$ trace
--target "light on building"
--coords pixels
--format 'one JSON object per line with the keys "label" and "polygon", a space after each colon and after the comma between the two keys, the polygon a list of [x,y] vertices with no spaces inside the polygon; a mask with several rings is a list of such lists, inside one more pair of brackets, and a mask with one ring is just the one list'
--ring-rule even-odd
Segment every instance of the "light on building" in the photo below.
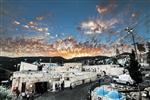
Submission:
{"label": "light on building", "polygon": [[32,86],[34,85],[30,84],[30,88],[34,87]]}

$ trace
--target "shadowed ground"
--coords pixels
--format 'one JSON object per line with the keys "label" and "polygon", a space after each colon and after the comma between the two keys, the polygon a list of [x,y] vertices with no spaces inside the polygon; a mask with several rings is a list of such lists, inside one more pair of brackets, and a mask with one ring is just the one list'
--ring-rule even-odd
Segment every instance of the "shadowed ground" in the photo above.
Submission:
{"label": "shadowed ground", "polygon": [[64,90],[64,91],[57,92],[55,93],[51,93],[49,92],[44,94],[36,99],[37,100],[88,100],[85,98],[87,98],[89,87],[90,89],[91,84],[83,84],[85,85],[77,86],[77,87],[73,89],[69,89],[69,88]]}

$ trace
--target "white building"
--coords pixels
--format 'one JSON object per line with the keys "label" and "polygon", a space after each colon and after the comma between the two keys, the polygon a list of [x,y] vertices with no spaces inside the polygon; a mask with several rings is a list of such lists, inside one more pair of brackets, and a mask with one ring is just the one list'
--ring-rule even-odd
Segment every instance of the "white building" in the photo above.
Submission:
{"label": "white building", "polygon": [[32,70],[38,70],[38,66],[36,65],[24,62],[21,62],[20,66],[20,70],[18,71],[24,71],[27,70],[25,71]]}
{"label": "white building", "polygon": [[[18,71],[13,73],[12,89],[13,91],[17,86],[18,88],[18,90],[22,92],[25,92],[26,90],[32,92],[38,92],[37,90],[39,85],[40,88],[41,85],[46,84],[46,87],[43,88],[47,89],[50,88],[52,84],[52,82],[56,81],[60,81],[61,80],[61,76],[60,74],[55,72],[54,73],[50,72],[52,73],[47,73],[40,71]],[[37,84],[39,83],[39,84],[37,87],[36,84]]]}
{"label": "white building", "polygon": [[90,71],[95,72],[102,74],[103,72],[104,71],[105,71],[107,75],[118,75],[123,74],[124,68],[120,67],[118,66],[120,65],[94,65],[90,66],[83,66],[83,69],[86,71],[92,72]]}
{"label": "white building", "polygon": [[81,72],[83,67],[82,64],[83,63],[64,63],[64,65],[59,67],[55,68],[55,71],[62,72]]}
{"label": "white building", "polygon": [[35,65],[27,63],[22,62],[21,61],[20,70],[13,73],[12,80],[12,90],[15,90],[17,87],[19,91],[22,92],[28,91],[37,93],[41,91],[48,91],[46,90],[55,91],[56,89],[56,85],[58,85],[58,88],[64,81],[64,87],[70,87],[70,86],[74,87],[77,85],[83,84],[88,82],[95,81],[97,77],[97,73],[93,72],[83,72],[81,71],[82,67],[82,64],[80,63],[65,63],[64,66],[57,66],[54,63],[55,66],[48,66],[52,64],[44,63],[41,63],[42,67],[42,70],[39,70],[38,65]]}

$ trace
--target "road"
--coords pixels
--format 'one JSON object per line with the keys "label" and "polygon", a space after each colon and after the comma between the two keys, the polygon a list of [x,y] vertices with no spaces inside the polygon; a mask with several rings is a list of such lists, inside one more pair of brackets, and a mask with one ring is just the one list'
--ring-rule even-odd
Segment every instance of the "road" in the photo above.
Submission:
{"label": "road", "polygon": [[62,91],[54,93],[48,92],[37,98],[35,99],[38,100],[88,100],[86,99],[87,97],[89,88],[91,87],[91,84],[83,84],[85,85],[81,85],[76,87],[72,89],[69,88],[64,90],[65,91]]}
{"label": "road", "polygon": [[[69,88],[64,90],[65,91],[62,91],[54,93],[48,92],[37,98],[35,99],[38,100],[87,100],[88,93],[90,88],[91,88],[95,89],[93,88],[97,85],[99,85],[98,81],[97,81],[90,83],[81,85],[76,87],[72,89]],[[110,77],[106,76],[108,77],[104,77],[103,82],[101,82],[101,84],[108,83],[106,84],[110,83],[111,80]],[[95,84],[96,83],[98,84]]]}

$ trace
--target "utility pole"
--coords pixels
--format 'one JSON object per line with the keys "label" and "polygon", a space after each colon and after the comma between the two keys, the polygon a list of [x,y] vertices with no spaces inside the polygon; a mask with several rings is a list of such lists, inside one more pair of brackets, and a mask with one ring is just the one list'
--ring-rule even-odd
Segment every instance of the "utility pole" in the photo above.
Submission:
{"label": "utility pole", "polygon": [[[135,51],[137,58],[138,61],[137,49],[136,48],[135,40],[133,32],[134,31],[133,28],[130,28],[128,27],[124,30],[127,32],[132,35],[133,43]],[[141,93],[139,83],[138,84],[139,96],[138,100],[142,100],[141,95]]]}
{"label": "utility pole", "polygon": [[0,48],[0,56],[2,56],[2,48]]}
{"label": "utility pole", "polygon": [[130,34],[131,34],[133,42],[134,48],[137,58],[138,61],[138,57],[137,50],[135,40],[133,32],[134,31],[133,28],[128,27],[124,29],[126,30],[125,31],[129,33]]}

